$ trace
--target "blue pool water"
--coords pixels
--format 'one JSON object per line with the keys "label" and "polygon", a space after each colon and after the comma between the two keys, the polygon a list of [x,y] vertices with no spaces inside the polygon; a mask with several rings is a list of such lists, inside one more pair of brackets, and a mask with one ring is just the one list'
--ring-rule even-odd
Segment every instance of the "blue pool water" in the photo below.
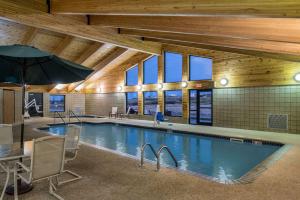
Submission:
{"label": "blue pool water", "polygon": [[[270,145],[268,144],[260,145],[244,142],[246,143],[231,142],[230,140],[221,138],[175,132],[169,134],[167,131],[123,125],[111,124],[112,123],[96,124],[83,123],[81,141],[109,149],[119,152],[128,154],[139,158],[141,147],[144,143],[151,143],[156,150],[163,144],[168,146],[175,156],[178,162],[178,168],[182,170],[186,170],[207,176],[219,181],[224,182],[238,179],[280,148],[280,145]],[[48,131],[55,134],[62,135],[66,132],[66,125],[55,125],[43,130]],[[171,166],[175,166],[168,153],[164,152],[161,155],[161,161],[162,165]],[[145,158],[153,161],[157,160],[147,147],[145,154]]]}

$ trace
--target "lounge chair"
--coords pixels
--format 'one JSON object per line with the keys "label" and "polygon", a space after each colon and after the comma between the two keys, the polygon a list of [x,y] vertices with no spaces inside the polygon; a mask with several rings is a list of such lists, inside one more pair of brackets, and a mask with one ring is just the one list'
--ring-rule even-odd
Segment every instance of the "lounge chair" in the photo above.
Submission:
{"label": "lounge chair", "polygon": [[[8,124],[1,124],[0,127],[0,143],[1,145],[5,145],[5,144],[9,145],[13,144],[13,134],[12,125]],[[14,172],[10,166],[11,163],[7,162],[0,162],[0,167],[6,175],[6,179],[1,195],[0,199],[2,200],[4,197],[6,188],[7,188],[10,177],[10,174]]]}
{"label": "lounge chair", "polygon": [[64,199],[55,193],[56,188],[53,182],[53,178],[55,178],[63,173],[64,160],[65,150],[65,138],[56,136],[47,136],[37,139],[33,139],[33,146],[31,158],[31,162],[30,166],[26,166],[25,164],[20,162],[16,162],[14,170],[15,170],[14,177],[14,192],[15,200],[19,199],[18,198],[18,186],[17,179],[19,178],[28,184],[32,184],[33,183],[41,180],[48,179],[49,181],[49,193],[58,199],[63,200]]}
{"label": "lounge chair", "polygon": [[109,118],[115,117],[116,119],[118,116],[118,107],[112,107],[112,110],[109,114]]}
{"label": "lounge chair", "polygon": [[[81,131],[81,127],[73,124],[67,126],[67,132],[65,136],[65,164],[75,159],[76,159],[78,151],[79,151],[79,144]],[[63,173],[67,173],[70,175],[74,176],[76,178],[66,180],[64,181],[60,181],[58,175],[57,178],[58,185],[60,185],[78,180],[82,178],[82,176],[81,176],[76,173],[69,170],[67,170],[63,169]]]}
{"label": "lounge chair", "polygon": [[131,109],[131,107],[129,106],[127,111],[126,114],[120,114],[121,119],[126,117],[127,119],[129,117]]}

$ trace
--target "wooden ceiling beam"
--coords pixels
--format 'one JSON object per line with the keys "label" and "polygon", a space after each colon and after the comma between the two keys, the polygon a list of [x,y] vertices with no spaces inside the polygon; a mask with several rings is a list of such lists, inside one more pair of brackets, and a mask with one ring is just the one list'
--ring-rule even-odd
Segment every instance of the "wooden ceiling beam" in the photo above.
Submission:
{"label": "wooden ceiling beam", "polygon": [[129,50],[127,49],[117,47],[113,52],[108,55],[94,66],[93,69],[94,71],[83,81],[78,83],[72,84],[69,85],[68,90],[70,92],[74,90],[77,87],[82,84],[84,84],[89,81],[89,79],[93,78],[93,77],[96,73],[104,68],[112,62],[123,54]]}
{"label": "wooden ceiling beam", "polygon": [[87,25],[86,23],[73,17],[54,15],[38,10],[19,4],[14,1],[0,0],[0,19],[8,20],[11,21],[42,29],[44,29],[69,35],[76,37],[84,38],[89,40],[106,43],[110,43],[122,47],[127,48],[159,55],[161,52],[161,44],[152,42],[147,42],[134,38],[124,36],[114,33],[110,30],[100,29],[99,28]]}
{"label": "wooden ceiling beam", "polygon": [[80,55],[75,61],[76,63],[81,64],[83,63],[93,55],[102,47],[103,47],[104,44],[102,43],[94,42],[94,44],[93,44],[84,51],[83,54]]}
{"label": "wooden ceiling beam", "polygon": [[205,44],[193,43],[182,41],[177,41],[164,39],[150,38],[144,38],[144,40],[149,41],[159,42],[163,44],[180,46],[187,47],[197,48],[215,50],[241,54],[254,56],[259,57],[264,57],[278,59],[296,62],[300,62],[300,60],[299,56],[289,55],[285,55],[277,53],[271,53],[252,51],[254,50],[237,49],[230,47],[214,46]]}
{"label": "wooden ceiling beam", "polygon": [[223,47],[232,49],[231,51],[235,50],[235,54],[236,53],[246,52],[243,50],[248,50],[254,52],[258,55],[263,52],[270,54],[282,54],[288,57],[293,57],[298,59],[296,60],[300,60],[300,44],[296,43],[277,42],[271,41],[256,40],[250,39],[232,38],[209,36],[203,36],[187,34],[169,33],[165,32],[149,31],[138,30],[126,29],[120,29],[120,33],[123,34],[131,35],[149,38],[163,39],[164,40],[175,41],[193,43],[212,46],[219,47]]}
{"label": "wooden ceiling beam", "polygon": [[284,0],[280,1],[276,0],[267,0],[263,1],[259,0],[245,0],[241,1],[237,0],[175,0],[134,0],[136,1],[128,0],[72,0],[51,0],[51,12],[57,14],[80,14],[84,15],[89,14],[123,15],[153,15],[157,16],[159,15],[164,16],[168,15],[173,16],[207,15],[244,15],[261,16],[284,17],[300,17],[300,2],[297,0]]}
{"label": "wooden ceiling beam", "polygon": [[230,17],[203,16],[199,17],[185,17],[153,16],[138,16],[140,17],[132,16],[91,16],[91,24],[107,27],[114,27],[131,29],[148,30],[165,32],[180,33],[215,36],[225,37],[242,38],[253,39],[268,40],[286,42],[300,42],[300,18],[264,18]]}
{"label": "wooden ceiling beam", "polygon": [[34,40],[35,37],[38,32],[38,29],[33,27],[29,27],[24,37],[21,42],[22,45],[31,45],[33,40]]}
{"label": "wooden ceiling beam", "polygon": [[68,35],[67,34],[64,38],[55,49],[52,53],[58,56],[60,56],[65,49],[71,44],[74,39],[74,37]]}

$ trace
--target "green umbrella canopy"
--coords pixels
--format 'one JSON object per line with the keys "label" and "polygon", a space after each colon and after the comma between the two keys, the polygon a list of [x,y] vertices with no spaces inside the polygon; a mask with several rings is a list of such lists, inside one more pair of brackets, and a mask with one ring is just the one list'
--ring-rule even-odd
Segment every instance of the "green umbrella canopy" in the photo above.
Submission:
{"label": "green umbrella canopy", "polygon": [[23,85],[23,84],[34,85],[40,85],[59,84],[57,83],[65,84],[80,81],[85,79],[93,70],[58,57],[30,46],[20,45],[11,45],[7,46],[0,46],[0,82],[5,83],[13,83]]}

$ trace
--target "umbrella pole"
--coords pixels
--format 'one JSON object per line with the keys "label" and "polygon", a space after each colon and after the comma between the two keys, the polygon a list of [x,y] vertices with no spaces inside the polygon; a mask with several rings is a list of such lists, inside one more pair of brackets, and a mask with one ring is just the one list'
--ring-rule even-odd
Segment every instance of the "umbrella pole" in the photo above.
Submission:
{"label": "umbrella pole", "polygon": [[[24,121],[25,97],[25,92],[26,88],[25,84],[22,84],[22,116],[21,131],[20,148],[23,149],[24,147]],[[26,193],[32,190],[33,188],[34,187],[30,184],[25,183],[25,182],[20,179],[19,178],[17,182],[18,186],[18,195]],[[14,185],[9,185],[11,186],[8,186],[5,192],[9,195],[14,195]],[[20,158],[21,163],[22,162],[22,158]]]}
{"label": "umbrella pole", "polygon": [[25,99],[25,93],[26,87],[24,83],[22,86],[22,117],[21,132],[20,147],[22,150],[24,147],[24,117],[25,101],[26,97]]}

